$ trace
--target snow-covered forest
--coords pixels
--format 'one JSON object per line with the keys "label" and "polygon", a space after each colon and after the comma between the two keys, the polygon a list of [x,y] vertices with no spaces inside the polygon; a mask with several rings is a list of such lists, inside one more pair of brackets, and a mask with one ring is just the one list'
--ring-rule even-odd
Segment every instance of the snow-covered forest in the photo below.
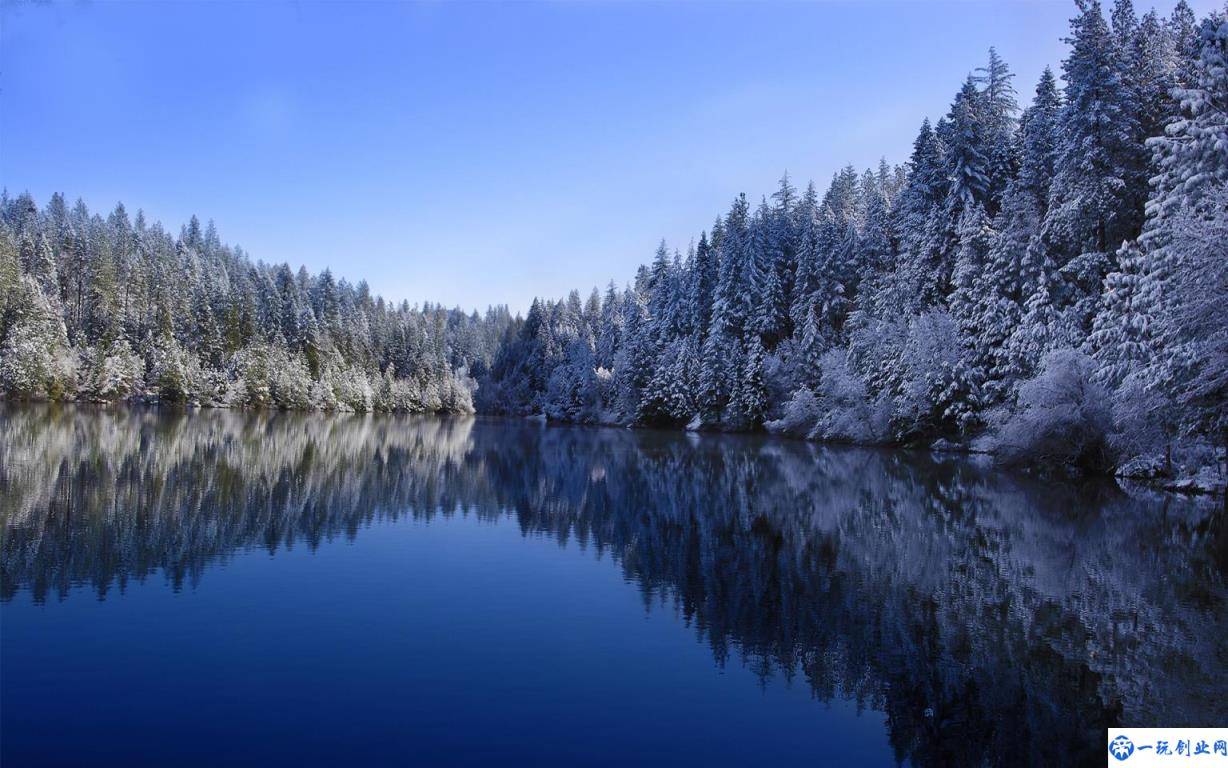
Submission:
{"label": "snow-covered forest", "polygon": [[392,305],[372,295],[364,281],[354,286],[326,271],[316,275],[284,265],[255,264],[240,249],[223,245],[212,223],[203,228],[194,216],[175,238],[139,213],[131,218],[121,203],[104,219],[79,202],[69,209],[61,195],[54,196],[41,212],[27,194],[10,199],[6,194],[0,204],[0,379],[9,397],[105,401],[140,398],[172,403],[361,411],[472,412],[472,372],[481,373],[492,358],[502,332],[513,321],[506,307],[490,308],[484,317],[436,306]]}
{"label": "snow-covered forest", "polygon": [[1047,69],[1023,108],[1010,67],[993,50],[958,89],[946,114],[922,123],[907,163],[838,171],[825,191],[785,179],[757,205],[743,195],[682,253],[664,243],[628,286],[534,302],[523,320],[499,306],[482,315],[430,305],[389,304],[360,284],[253,261],[194,218],[176,237],[119,206],[105,218],[55,196],[40,210],[30,196],[3,197],[0,216],[0,384],[10,398],[107,400],[138,398],[216,405],[357,410],[491,412],[566,421],[772,432],[855,443],[965,445],[993,450],[1007,461],[1173,474],[1173,463],[1205,467],[1228,438],[1228,25],[1222,12],[1199,20],[1183,1],[1167,19],[1117,0],[1107,17],[1097,1],[1079,0],[1060,77]]}
{"label": "snow-covered forest", "polygon": [[945,116],[922,123],[906,165],[838,171],[823,193],[813,183],[798,191],[786,175],[772,196],[754,204],[743,195],[682,254],[663,243],[627,289],[534,304],[512,343],[502,346],[477,397],[480,409],[574,421],[689,425],[695,428],[758,429],[856,443],[926,444],[937,439],[986,447],[1013,461],[1073,465],[1099,470],[1141,458],[1134,471],[1166,470],[1172,447],[1228,441],[1228,36],[1223,13],[1198,21],[1184,2],[1166,19],[1151,11],[1139,18],[1129,0],[1117,0],[1107,20],[1098,2],[1080,0],[1060,81],[1047,69],[1021,111],[1009,65],[994,53],[961,84]]}

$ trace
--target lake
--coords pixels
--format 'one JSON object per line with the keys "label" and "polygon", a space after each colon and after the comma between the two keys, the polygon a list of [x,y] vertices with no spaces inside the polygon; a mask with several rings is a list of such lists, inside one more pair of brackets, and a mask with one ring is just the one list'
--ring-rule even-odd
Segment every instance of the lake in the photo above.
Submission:
{"label": "lake", "polygon": [[1004,473],[968,456],[828,447],[766,438],[560,427],[483,419],[0,406],[0,511],[3,521],[0,645],[0,760],[5,765],[331,765],[362,764],[747,765],[1104,765],[1104,730],[1111,725],[1221,725],[1228,721],[1228,530],[1215,503],[1096,484],[1073,486]]}

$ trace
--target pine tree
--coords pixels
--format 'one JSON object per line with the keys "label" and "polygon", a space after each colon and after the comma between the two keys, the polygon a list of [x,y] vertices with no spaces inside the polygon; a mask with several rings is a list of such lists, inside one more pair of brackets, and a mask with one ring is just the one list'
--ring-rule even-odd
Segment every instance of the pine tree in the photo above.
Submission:
{"label": "pine tree", "polygon": [[692,326],[701,341],[706,337],[711,321],[714,297],[719,274],[716,250],[709,243],[706,232],[701,233],[689,274],[690,286],[688,290]]}
{"label": "pine tree", "polygon": [[16,319],[18,312],[23,308],[22,267],[15,235],[6,216],[4,224],[0,226],[0,340],[5,339],[11,326]]}
{"label": "pine tree", "polygon": [[1095,320],[1089,342],[1099,363],[1096,379],[1113,387],[1119,386],[1132,371],[1137,370],[1149,363],[1152,355],[1151,318],[1140,295],[1140,284],[1146,264],[1146,257],[1137,243],[1132,241],[1123,245],[1118,255],[1119,268],[1105,278],[1103,305]]}
{"label": "pine tree", "polygon": [[1177,86],[1181,63],[1176,39],[1153,9],[1143,17],[1137,29],[1130,53],[1129,63],[1136,101],[1140,141],[1162,134],[1167,120],[1176,113],[1178,105],[1172,96],[1172,89]]}
{"label": "pine tree", "polygon": [[1122,57],[1117,42],[1104,20],[1098,0],[1079,0],[1080,14],[1072,21],[1071,54],[1062,64],[1066,80],[1066,97],[1060,124],[1062,134],[1044,227],[1047,244],[1055,253],[1059,268],[1082,253],[1108,254],[1138,234],[1142,210],[1135,204],[1138,192],[1146,181],[1139,176],[1141,148],[1135,140],[1138,130],[1130,92],[1121,72]]}
{"label": "pine tree", "polygon": [[630,419],[637,419],[641,412],[641,404],[645,396],[645,391],[654,374],[654,364],[657,358],[652,324],[643,295],[633,286],[625,292],[624,307],[624,334],[625,344],[614,366],[622,412]]}
{"label": "pine tree", "polygon": [[982,113],[980,120],[986,147],[988,193],[985,205],[991,218],[1000,207],[1002,196],[1015,173],[1017,162],[1014,149],[1014,140],[1018,107],[1015,90],[1011,82],[1014,76],[1005,62],[999,56],[995,48],[990,47],[988,65],[978,69],[973,81],[981,90],[980,104]]}
{"label": "pine tree", "polygon": [[60,304],[60,296],[58,270],[55,259],[47,238],[42,232],[34,233],[27,230],[22,235],[20,249],[20,259],[25,272],[32,277],[38,287],[54,306]]}
{"label": "pine tree", "polygon": [[58,400],[73,396],[76,386],[75,362],[69,344],[66,327],[57,305],[43,293],[42,288],[29,276],[23,279],[16,302],[17,306],[0,349],[0,386],[11,395],[23,398]]}
{"label": "pine tree", "polygon": [[745,358],[740,368],[736,391],[732,407],[734,415],[734,423],[737,427],[745,429],[755,428],[761,425],[767,412],[767,395],[763,372],[765,352],[762,344],[757,337],[752,335],[748,343]]}
{"label": "pine tree", "polygon": [[623,343],[623,328],[624,318],[622,310],[623,301],[614,282],[610,280],[602,303],[600,328],[597,339],[595,361],[596,365],[609,370],[613,368],[615,357]]}
{"label": "pine tree", "polygon": [[[994,323],[986,343],[994,345],[984,351],[993,358],[985,378],[991,382],[1008,382],[1021,378],[1025,370],[1010,352],[1010,338],[1020,332],[1026,301],[1045,285],[1053,264],[1043,258],[1043,248],[1039,236],[1041,215],[1037,207],[1037,198],[1019,178],[1008,188],[1001,210],[992,224],[996,234],[990,245],[987,270],[990,276],[992,297],[995,302]],[[1002,394],[995,384],[990,387],[990,395],[996,397]]]}
{"label": "pine tree", "polygon": [[780,305],[777,310],[782,327],[779,332],[782,338],[792,334],[791,310],[794,278],[797,272],[799,227],[798,218],[800,200],[787,172],[780,179],[778,190],[772,195],[773,205],[771,212],[771,236],[774,249],[778,255],[775,280],[780,284]]}
{"label": "pine tree", "polygon": [[1149,140],[1158,172],[1147,208],[1148,220],[1139,242],[1141,263],[1132,262],[1130,271],[1114,277],[1113,288],[1125,284],[1131,289],[1128,305],[1119,300],[1108,305],[1099,322],[1099,355],[1112,378],[1120,375],[1121,367],[1149,358],[1147,386],[1161,386],[1172,392],[1187,392],[1190,380],[1202,381],[1206,392],[1218,391],[1204,374],[1219,367],[1205,362],[1200,371],[1190,360],[1206,359],[1197,340],[1188,337],[1193,328],[1212,339],[1201,322],[1188,319],[1201,311],[1191,308],[1214,306],[1223,297],[1213,278],[1200,283],[1190,280],[1191,274],[1214,278],[1216,260],[1224,261],[1223,241],[1213,240],[1226,216],[1224,188],[1228,187],[1228,25],[1221,16],[1212,16],[1200,25],[1198,55],[1191,72],[1191,86],[1174,91],[1180,99],[1181,114],[1169,124],[1165,136]]}
{"label": "pine tree", "polygon": [[798,229],[795,273],[792,283],[792,295],[790,303],[790,316],[793,326],[800,331],[804,329],[813,313],[819,281],[819,241],[818,198],[814,183],[810,181],[797,209]]}
{"label": "pine tree", "polygon": [[755,274],[756,265],[753,255],[750,233],[749,207],[745,195],[740,195],[735,201],[725,220],[718,257],[720,268],[715,294],[712,324],[719,323],[722,331],[733,337],[739,337],[745,328],[754,305],[754,287],[757,282]]}
{"label": "pine tree", "polygon": [[1042,218],[1046,213],[1049,200],[1050,185],[1054,175],[1060,137],[1059,133],[1062,102],[1052,70],[1046,67],[1037,86],[1034,100],[1020,121],[1020,167],[1017,184],[1021,192],[1028,194],[1035,210]]}
{"label": "pine tree", "polygon": [[977,90],[974,79],[969,77],[958,94],[944,123],[942,137],[946,152],[945,159],[949,183],[946,196],[944,214],[947,226],[956,231],[964,214],[978,205],[983,206],[989,201],[991,182],[991,164],[988,139],[989,127],[986,123],[982,96]]}
{"label": "pine tree", "polygon": [[750,228],[750,259],[753,266],[750,275],[753,298],[751,328],[768,346],[773,346],[788,332],[788,307],[781,279],[785,260],[773,214],[764,201],[759,207]]}
{"label": "pine tree", "polygon": [[898,309],[912,315],[940,301],[941,271],[942,254],[930,233],[947,196],[948,182],[942,140],[925,119],[914,143],[909,168],[908,182],[901,194],[896,216],[897,228],[903,235],[903,264],[897,279],[887,289]]}

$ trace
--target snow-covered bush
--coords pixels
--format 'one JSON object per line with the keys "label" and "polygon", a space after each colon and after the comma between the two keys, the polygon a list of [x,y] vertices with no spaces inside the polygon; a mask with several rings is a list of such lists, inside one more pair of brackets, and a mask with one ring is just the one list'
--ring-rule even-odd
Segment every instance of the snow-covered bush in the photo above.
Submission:
{"label": "snow-covered bush", "polygon": [[[395,412],[403,409],[397,407],[395,365],[389,364],[374,383],[373,388],[372,408],[377,411],[386,412]],[[315,398],[313,394],[313,408],[318,407],[315,403]]]}
{"label": "snow-covered bush", "polygon": [[576,339],[569,344],[563,360],[549,376],[543,401],[544,411],[547,417],[554,420],[580,422],[590,421],[595,417],[597,403],[594,376],[594,359],[586,340]]}
{"label": "snow-covered bush", "polygon": [[34,282],[28,277],[23,279],[21,289],[23,308],[12,324],[0,348],[0,387],[12,397],[55,400],[69,398],[75,393],[76,377],[76,361],[68,345],[64,322]]}
{"label": "snow-covered bush", "polygon": [[819,418],[809,435],[813,439],[864,444],[881,441],[879,409],[872,406],[864,381],[849,368],[846,352],[837,349],[825,353],[820,360],[821,375],[817,395]]}
{"label": "snow-covered bush", "polygon": [[273,402],[279,407],[285,409],[307,409],[311,403],[309,395],[312,383],[308,368],[302,357],[287,350],[275,349],[271,357],[273,364],[270,371],[269,384]]}
{"label": "snow-covered bush", "polygon": [[233,404],[254,407],[276,407],[286,409],[305,409],[311,406],[312,381],[305,362],[300,355],[275,345],[255,345],[244,350],[237,355],[233,363],[234,375],[241,382],[230,399]]}
{"label": "snow-covered bush", "polygon": [[432,413],[440,411],[442,407],[442,399],[440,383],[432,377],[423,377],[418,379],[417,384],[418,401],[420,410],[427,413]]}
{"label": "snow-covered bush", "polygon": [[18,397],[36,399],[63,399],[71,396],[74,391],[75,367],[70,352],[63,347],[45,345],[45,333],[35,325],[28,323],[17,323],[11,328],[0,355],[0,379],[7,394]]}
{"label": "snow-covered bush", "polygon": [[184,404],[199,404],[203,400],[207,402],[212,400],[216,387],[215,377],[206,375],[195,355],[183,348],[172,335],[163,334],[153,345],[150,357],[148,384],[158,398],[164,402]]}
{"label": "snow-covered bush", "polygon": [[802,386],[801,371],[803,360],[799,343],[792,339],[786,339],[781,341],[773,351],[765,356],[763,368],[764,380],[773,415],[779,415],[785,405]]}
{"label": "snow-covered bush", "polygon": [[412,413],[420,413],[424,411],[421,389],[416,379],[410,378],[398,378],[393,381],[392,387],[394,410]]}
{"label": "snow-covered bush", "polygon": [[850,359],[855,368],[863,373],[863,377],[872,391],[880,394],[901,391],[906,374],[903,351],[909,339],[909,323],[901,317],[880,318],[861,312],[855,312],[850,318],[850,338],[849,345]]}
{"label": "snow-covered bush", "polygon": [[466,370],[462,368],[446,379],[446,389],[442,398],[442,405],[444,410],[451,413],[466,414],[474,414],[473,395],[478,383],[469,376]]}
{"label": "snow-covered bush", "polygon": [[1114,452],[1124,460],[1143,458],[1161,458],[1166,471],[1170,468],[1173,443],[1178,434],[1177,413],[1170,398],[1152,382],[1145,371],[1138,371],[1126,377],[1114,394],[1112,403],[1113,429],[1110,441]]}
{"label": "snow-covered bush", "polygon": [[229,393],[232,383],[226,371],[210,366],[201,366],[200,371],[197,399],[200,405],[215,407],[225,407],[231,399]]}
{"label": "snow-covered bush", "polygon": [[808,387],[802,387],[793,393],[781,410],[780,418],[765,423],[766,428],[773,433],[796,436],[803,436],[808,435],[818,422],[821,414],[821,409],[818,399]]}
{"label": "snow-covered bush", "polygon": [[338,403],[337,398],[331,386],[325,380],[317,380],[312,383],[308,394],[310,406],[313,410],[334,411],[338,410]]}
{"label": "snow-covered bush", "polygon": [[1002,461],[1009,464],[1027,464],[1056,469],[1074,468],[1092,472],[1105,471],[1113,465],[1109,439],[1112,423],[1109,395],[1103,386],[1094,381],[1095,362],[1087,355],[1072,349],[1060,349],[1049,353],[1044,359],[1041,372],[1020,386],[1016,410],[1001,421],[993,446]]}
{"label": "snow-covered bush", "polygon": [[[1165,348],[1168,386],[1187,431],[1208,436],[1228,450],[1228,282],[1228,181],[1209,186],[1200,205],[1185,205],[1173,217],[1172,250],[1180,255],[1166,287],[1169,293],[1161,319],[1161,335]],[[1228,159],[1228,129],[1222,128],[1219,150],[1221,158]],[[1227,20],[1217,33],[1221,48],[1228,37]],[[1225,86],[1228,90],[1228,73],[1221,73]]]}
{"label": "snow-covered bush", "polygon": [[344,410],[359,412],[367,412],[371,410],[374,392],[365,374],[359,369],[352,367],[327,370],[325,376],[331,383],[338,403],[338,407]]}
{"label": "snow-covered bush", "polygon": [[139,393],[143,382],[144,362],[131,348],[126,339],[120,338],[107,349],[92,348],[85,350],[82,356],[80,389],[92,399],[104,402],[127,399]]}
{"label": "snow-covered bush", "polygon": [[979,387],[975,370],[968,363],[957,325],[947,312],[933,311],[916,318],[910,323],[901,358],[903,374],[900,390],[895,399],[896,430],[902,438],[969,433],[976,425],[976,415],[979,404]]}

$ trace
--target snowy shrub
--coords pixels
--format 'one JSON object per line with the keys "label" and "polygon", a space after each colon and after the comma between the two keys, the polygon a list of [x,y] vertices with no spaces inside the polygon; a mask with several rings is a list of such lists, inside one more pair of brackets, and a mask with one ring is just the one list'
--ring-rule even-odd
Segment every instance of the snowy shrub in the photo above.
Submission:
{"label": "snowy shrub", "polygon": [[958,328],[951,316],[945,312],[933,311],[915,318],[910,324],[902,355],[903,377],[896,403],[897,427],[903,437],[941,435],[968,431],[975,426],[979,394],[975,373],[966,362]]}
{"label": "snowy shrub", "polygon": [[310,404],[310,390],[313,383],[306,365],[299,355],[281,350],[276,357],[277,364],[271,372],[269,383],[273,402],[282,409],[307,409]]}
{"label": "snowy shrub", "polygon": [[802,358],[799,353],[800,345],[792,339],[785,339],[770,353],[766,355],[764,362],[764,379],[767,390],[769,403],[774,406],[773,411],[776,416],[794,393],[802,387],[800,365]]}
{"label": "snowy shrub", "polygon": [[315,410],[334,411],[338,409],[338,403],[337,398],[332,388],[328,383],[321,379],[313,382],[310,387],[308,396],[310,407]]}
{"label": "snowy shrub", "polygon": [[424,409],[421,388],[416,380],[412,378],[396,379],[393,386],[394,400],[397,410],[413,413],[422,413]]}
{"label": "snowy shrub", "polygon": [[433,413],[441,411],[443,402],[442,383],[434,377],[422,372],[416,379],[417,408],[420,412]]}
{"label": "snowy shrub", "polygon": [[819,417],[809,436],[814,439],[856,443],[872,443],[881,438],[874,433],[874,421],[865,383],[849,368],[846,353],[842,350],[831,350],[822,356],[820,362],[821,376],[817,394]]}
{"label": "snowy shrub", "polygon": [[583,422],[592,420],[596,410],[596,391],[594,379],[594,360],[586,340],[576,339],[569,344],[562,362],[553,371],[548,378],[543,403],[544,412],[548,418],[563,421]]}
{"label": "snowy shrub", "polygon": [[1071,349],[1060,349],[1045,356],[1039,375],[1020,386],[1016,411],[1005,418],[998,429],[994,446],[1002,461],[1009,464],[1030,464],[1050,468],[1074,468],[1093,472],[1107,470],[1112,464],[1108,440],[1112,422],[1108,392],[1092,379],[1096,363],[1085,354]]}
{"label": "snowy shrub", "polygon": [[892,423],[894,416],[894,404],[889,395],[883,394],[869,404],[869,427],[875,443],[888,443],[892,437]]}
{"label": "snowy shrub", "polygon": [[11,328],[0,354],[0,381],[8,394],[17,397],[37,399],[60,399],[72,393],[73,366],[69,354],[63,348],[49,347],[44,344],[44,333],[36,326],[29,323],[17,323]]}
{"label": "snowy shrub", "polygon": [[613,405],[616,394],[614,373],[608,368],[598,366],[594,372],[594,385],[599,414],[598,419],[604,421]]}
{"label": "snowy shrub", "polygon": [[213,407],[226,405],[230,402],[229,391],[231,387],[231,382],[225,371],[209,366],[199,366],[196,375],[196,402],[201,405]]}
{"label": "snowy shrub", "polygon": [[205,372],[196,356],[184,349],[172,336],[163,336],[156,342],[152,352],[149,379],[149,383],[161,400],[172,403],[189,404],[211,403],[218,393],[220,375]]}
{"label": "snowy shrub", "polygon": [[1171,450],[1178,433],[1176,413],[1170,398],[1157,386],[1149,382],[1146,372],[1140,371],[1126,377],[1114,395],[1112,407],[1113,427],[1110,443],[1115,453],[1125,460],[1143,457],[1163,457],[1165,468],[1171,464]]}
{"label": "snowy shrub", "polygon": [[446,390],[442,399],[442,405],[444,410],[451,413],[466,414],[474,414],[473,395],[478,383],[469,376],[467,370],[462,368],[446,379]]}
{"label": "snowy shrub", "polygon": [[904,350],[909,334],[909,324],[901,318],[882,319],[858,312],[852,315],[849,322],[851,329],[849,346],[850,358],[856,369],[863,372],[863,377],[872,391],[881,393],[900,391],[906,374],[902,363]]}
{"label": "snowy shrub", "polygon": [[[373,393],[371,401],[371,408],[376,411],[387,412],[417,412],[421,410],[419,393],[416,381],[411,378],[397,378],[394,365],[389,364],[381,375],[372,385]],[[339,407],[332,388],[320,381],[315,386],[320,388],[323,396],[326,389],[326,397],[332,397],[331,404],[325,407],[331,410]],[[313,399],[317,398],[313,393]],[[326,398],[323,402],[329,402]]]}
{"label": "snowy shrub", "polygon": [[27,278],[23,281],[22,290],[27,309],[19,315],[10,327],[0,351],[0,385],[8,395],[22,398],[59,400],[70,397],[75,393],[76,377],[76,362],[68,344],[64,323],[43,294],[32,281]]}
{"label": "snowy shrub", "polygon": [[[398,408],[397,399],[395,373],[395,367],[390,363],[374,384],[373,389],[372,408],[377,411],[384,412],[396,412],[404,409]],[[316,397],[312,394],[313,408],[318,407],[314,404]],[[318,381],[313,387],[313,394],[318,383]]]}
{"label": "snowy shrub", "polygon": [[82,376],[81,388],[92,399],[105,402],[126,399],[140,393],[144,372],[144,362],[131,348],[126,339],[119,339],[106,350],[90,348],[82,354],[81,372]]}
{"label": "snowy shrub", "polygon": [[[330,378],[339,407],[343,409],[358,412],[367,412],[371,410],[374,392],[365,374],[359,369],[352,367],[332,371]],[[309,402],[309,397],[304,398]]]}
{"label": "snowy shrub", "polygon": [[286,409],[304,409],[311,406],[312,381],[306,365],[301,356],[282,347],[271,345],[256,345],[243,350],[236,358],[233,365],[236,377],[243,383],[229,400],[236,404],[253,407],[276,407]]}
{"label": "snowy shrub", "polygon": [[[1199,205],[1185,204],[1173,217],[1171,247],[1179,260],[1167,285],[1168,297],[1166,311],[1162,312],[1160,334],[1165,346],[1169,388],[1186,429],[1196,434],[1207,435],[1228,450],[1228,307],[1228,180],[1208,186]],[[1224,127],[1218,144],[1219,158],[1228,163],[1228,127]],[[1218,46],[1224,47],[1228,38],[1228,22],[1224,22],[1221,29],[1215,31]],[[1228,88],[1228,71],[1221,65],[1222,87]]]}
{"label": "snowy shrub", "polygon": [[821,412],[818,399],[809,388],[804,387],[794,392],[781,410],[780,418],[765,423],[766,428],[773,433],[796,436],[804,436],[810,433],[819,420]]}
{"label": "snowy shrub", "polygon": [[234,384],[231,389],[230,404],[235,406],[268,407],[273,405],[269,377],[269,366],[267,351],[263,346],[254,346],[243,350],[237,354],[232,362]]}

